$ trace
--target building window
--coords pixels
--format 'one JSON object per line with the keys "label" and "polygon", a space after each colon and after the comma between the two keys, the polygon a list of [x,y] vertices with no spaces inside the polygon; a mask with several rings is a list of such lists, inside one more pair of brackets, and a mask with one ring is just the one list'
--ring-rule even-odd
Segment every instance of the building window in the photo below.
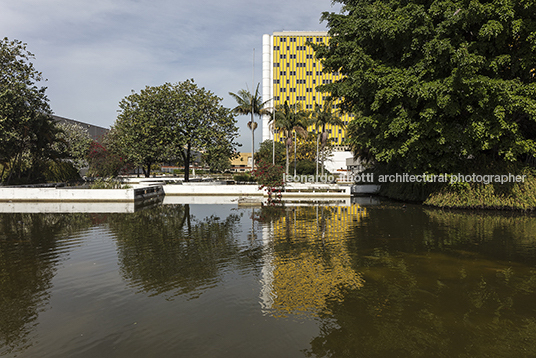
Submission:
{"label": "building window", "polygon": [[314,90],[311,88],[306,88],[306,92],[311,92]]}
{"label": "building window", "polygon": [[274,62],[273,67],[276,68],[280,67],[280,64],[279,63],[275,63]]}
{"label": "building window", "polygon": [[280,59],[286,59],[286,54],[280,54]]}
{"label": "building window", "polygon": [[280,84],[280,80],[278,79],[276,79],[272,81],[274,82],[272,83],[276,84]]}
{"label": "building window", "polygon": [[280,42],[286,42],[286,38],[280,38]]}
{"label": "building window", "polygon": [[289,57],[289,59],[296,59],[296,54],[290,54]]}
{"label": "building window", "polygon": [[323,42],[323,38],[316,38],[316,42]]}
{"label": "building window", "polygon": [[289,92],[296,92],[296,88],[291,88],[290,87]]}
{"label": "building window", "polygon": [[286,88],[280,88],[280,92],[286,92]]}
{"label": "building window", "polygon": [[316,84],[316,80],[314,78],[312,81],[312,84]]}
{"label": "building window", "polygon": [[296,71],[290,71],[289,74],[291,76],[296,76]]}
{"label": "building window", "polygon": [[279,51],[280,50],[280,46],[274,46],[274,51]]}
{"label": "building window", "polygon": [[280,76],[286,76],[286,71],[280,71]]}
{"label": "building window", "polygon": [[312,76],[313,75],[313,71],[306,71],[306,76]]}
{"label": "building window", "polygon": [[309,37],[305,40],[308,42],[313,42],[313,38],[311,37]]}
{"label": "building window", "polygon": [[306,54],[306,59],[313,59],[313,55],[311,54]]}
{"label": "building window", "polygon": [[296,38],[290,38],[290,42],[296,42]]}

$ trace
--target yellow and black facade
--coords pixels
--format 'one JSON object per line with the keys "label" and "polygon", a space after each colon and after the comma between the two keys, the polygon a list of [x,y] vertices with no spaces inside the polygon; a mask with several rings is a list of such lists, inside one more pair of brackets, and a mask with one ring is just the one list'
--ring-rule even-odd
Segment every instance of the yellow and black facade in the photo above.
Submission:
{"label": "yellow and black facade", "polygon": [[[326,32],[317,32],[285,31],[263,36],[263,100],[270,100],[269,106],[273,108],[286,102],[290,105],[301,103],[303,109],[314,110],[316,104],[323,106],[328,94],[317,91],[319,85],[330,83],[341,77],[340,73],[323,73],[322,64],[315,57],[314,50],[308,44],[328,43],[329,37]],[[345,129],[337,126],[328,125],[326,129],[337,151],[343,151],[347,148],[343,146],[346,135]],[[272,139],[274,135],[271,131],[268,124],[270,118],[266,115],[263,119],[263,140]],[[351,117],[346,114],[341,116],[342,121],[347,124]],[[280,141],[284,140],[275,132],[275,140]],[[314,131],[314,127],[310,126],[309,131]],[[334,105],[336,107],[337,100]]]}

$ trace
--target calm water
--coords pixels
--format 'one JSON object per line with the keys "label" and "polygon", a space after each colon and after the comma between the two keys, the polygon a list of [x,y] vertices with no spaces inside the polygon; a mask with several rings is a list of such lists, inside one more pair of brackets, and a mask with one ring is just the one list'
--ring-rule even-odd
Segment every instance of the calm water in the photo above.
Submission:
{"label": "calm water", "polygon": [[536,357],[536,217],[509,213],[448,212],[385,202],[381,205],[239,208],[235,205],[164,205],[126,214],[0,214],[0,357],[391,357]]}

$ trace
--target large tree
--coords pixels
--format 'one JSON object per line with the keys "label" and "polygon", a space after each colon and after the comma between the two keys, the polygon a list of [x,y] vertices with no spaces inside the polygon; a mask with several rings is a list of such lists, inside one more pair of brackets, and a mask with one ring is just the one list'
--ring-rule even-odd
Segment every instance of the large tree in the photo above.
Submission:
{"label": "large tree", "polygon": [[317,56],[321,59],[325,71],[339,71],[344,75],[342,79],[322,87],[336,97],[343,97],[342,109],[357,114],[349,126],[350,143],[357,155],[369,155],[379,162],[396,163],[408,171],[432,171],[455,170],[472,167],[481,160],[487,158],[506,161],[520,161],[532,158],[536,151],[536,83],[536,2],[529,0],[485,1],[481,0],[397,1],[335,0],[343,5],[341,13],[323,13],[331,38],[328,45],[315,46]]}
{"label": "large tree", "polygon": [[[45,160],[56,156],[51,144],[56,140],[57,131],[50,116],[51,112],[45,92],[47,87],[39,87],[37,83],[43,80],[42,74],[35,69],[31,61],[35,56],[26,49],[26,44],[20,41],[4,38],[0,43],[0,162],[2,169],[0,179],[6,177],[8,182],[15,175],[19,180],[25,174],[25,181],[38,180]],[[6,169],[9,171],[9,175],[5,175]]]}
{"label": "large tree", "polygon": [[171,160],[180,157],[185,167],[185,181],[189,181],[189,168],[193,151],[217,152],[220,157],[226,154],[229,158],[235,154],[237,144],[235,140],[238,135],[235,117],[231,110],[222,106],[221,99],[209,91],[196,85],[192,79],[174,84],[169,83],[156,87],[147,87],[138,94],[134,93],[122,100],[120,104],[121,111],[111,131],[111,136],[114,149],[122,153],[129,162],[138,165],[142,165],[146,176],[150,176],[150,166],[158,161]]}

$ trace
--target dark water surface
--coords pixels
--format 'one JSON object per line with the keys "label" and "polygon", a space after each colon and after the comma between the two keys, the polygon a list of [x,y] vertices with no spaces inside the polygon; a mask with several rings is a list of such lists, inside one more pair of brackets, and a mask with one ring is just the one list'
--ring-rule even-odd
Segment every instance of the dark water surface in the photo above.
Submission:
{"label": "dark water surface", "polygon": [[125,214],[0,214],[0,357],[420,357],[536,357],[536,216],[507,213],[452,212],[388,203],[374,206],[292,206],[269,208],[239,208],[235,205],[164,205]]}

